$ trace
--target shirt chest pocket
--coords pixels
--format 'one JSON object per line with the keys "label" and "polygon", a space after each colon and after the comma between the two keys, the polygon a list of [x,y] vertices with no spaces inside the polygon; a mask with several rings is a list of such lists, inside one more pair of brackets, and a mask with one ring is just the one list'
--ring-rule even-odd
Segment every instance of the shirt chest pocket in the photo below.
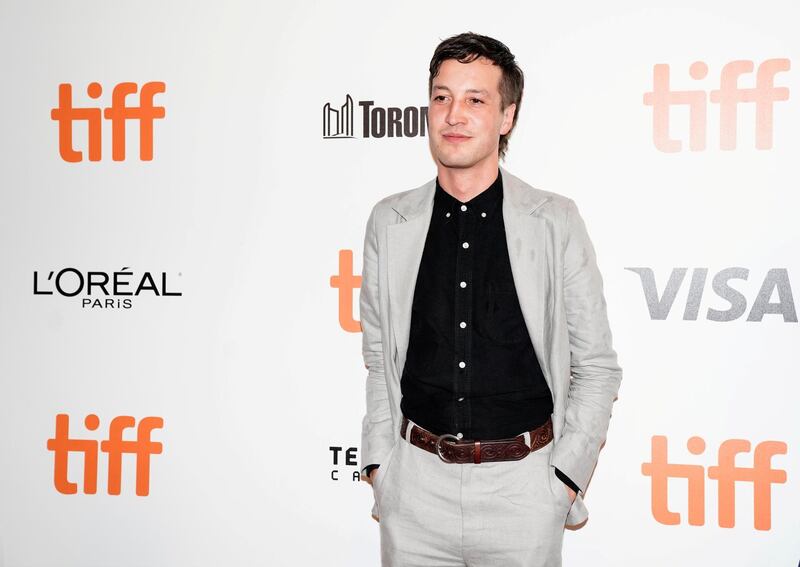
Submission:
{"label": "shirt chest pocket", "polygon": [[486,309],[484,316],[486,335],[493,341],[499,344],[516,344],[529,339],[516,292],[512,284],[508,286],[502,285],[490,285],[487,296]]}

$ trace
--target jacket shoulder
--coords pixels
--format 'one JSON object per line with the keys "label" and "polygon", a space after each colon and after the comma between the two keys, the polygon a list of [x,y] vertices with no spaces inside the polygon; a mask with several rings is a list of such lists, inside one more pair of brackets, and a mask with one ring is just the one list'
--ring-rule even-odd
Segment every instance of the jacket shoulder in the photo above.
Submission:
{"label": "jacket shoulder", "polygon": [[410,207],[414,207],[420,205],[429,194],[430,187],[435,183],[435,179],[432,179],[415,188],[393,193],[384,197],[374,204],[371,214],[377,224],[385,224],[391,222],[395,222],[402,211]]}
{"label": "jacket shoulder", "polygon": [[427,184],[427,183],[417,187],[388,195],[379,200],[374,206],[374,208],[392,208],[397,204],[409,198],[413,198],[417,194],[421,193]]}
{"label": "jacket shoulder", "polygon": [[549,216],[555,219],[564,220],[571,209],[576,207],[574,200],[566,195],[536,187],[526,182],[512,174],[506,173],[506,177],[509,185],[513,185],[518,195],[518,199],[521,204],[528,205],[532,203],[541,203],[535,213],[544,216]]}

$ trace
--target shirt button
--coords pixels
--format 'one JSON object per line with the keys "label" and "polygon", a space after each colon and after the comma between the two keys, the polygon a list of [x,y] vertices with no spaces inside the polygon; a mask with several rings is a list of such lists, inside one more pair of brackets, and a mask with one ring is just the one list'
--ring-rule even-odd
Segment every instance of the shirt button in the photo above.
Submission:
{"label": "shirt button", "polygon": [[467,325],[466,322],[462,322],[464,321],[460,322],[459,326],[460,326],[461,329],[466,328]]}
{"label": "shirt button", "polygon": [[464,361],[460,361],[459,363],[459,367],[463,369],[464,367],[465,369],[466,363]]}
{"label": "shirt button", "polygon": [[463,438],[463,434],[462,432],[458,432],[456,435],[456,436],[459,440]]}
{"label": "shirt button", "polygon": [[460,283],[460,287],[463,288],[465,288],[467,286],[466,282],[462,281]]}
{"label": "shirt button", "polygon": [[481,217],[486,217],[486,213],[484,212],[482,212],[481,215]]}
{"label": "shirt button", "polygon": [[467,206],[465,205],[461,205],[460,209],[462,210],[460,211],[465,211],[467,210]]}
{"label": "shirt button", "polygon": [[458,402],[463,402],[464,398],[465,397],[459,397],[458,400]]}
{"label": "shirt button", "polygon": [[462,247],[466,249],[467,248],[469,248],[469,244],[468,242],[464,242],[463,244],[462,242]]}
{"label": "shirt button", "polygon": [[449,218],[451,215],[450,211],[449,213],[448,211],[445,216]]}

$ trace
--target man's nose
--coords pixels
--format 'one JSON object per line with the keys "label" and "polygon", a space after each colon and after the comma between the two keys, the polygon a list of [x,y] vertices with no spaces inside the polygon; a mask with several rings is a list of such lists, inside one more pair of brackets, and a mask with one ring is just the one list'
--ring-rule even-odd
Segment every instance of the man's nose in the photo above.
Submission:
{"label": "man's nose", "polygon": [[453,100],[450,105],[446,117],[446,121],[449,125],[453,125],[464,122],[463,104],[459,101]]}

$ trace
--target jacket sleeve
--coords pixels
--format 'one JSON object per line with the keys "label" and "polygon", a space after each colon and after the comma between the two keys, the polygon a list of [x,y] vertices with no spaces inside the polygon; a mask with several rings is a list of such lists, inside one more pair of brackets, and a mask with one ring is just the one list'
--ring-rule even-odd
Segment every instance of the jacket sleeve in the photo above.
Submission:
{"label": "jacket sleeve", "polygon": [[385,366],[381,328],[379,264],[379,242],[376,226],[377,204],[373,209],[368,219],[363,250],[362,279],[359,297],[359,306],[362,335],[362,354],[367,371],[366,384],[366,413],[363,418],[360,457],[360,470],[366,475],[365,468],[369,465],[381,463],[394,444],[391,414],[384,370]]}
{"label": "jacket sleeve", "polygon": [[608,430],[613,403],[617,395],[623,372],[617,362],[617,355],[612,346],[612,336],[608,321],[601,274],[597,265],[595,251],[575,202],[570,199],[567,204],[564,255],[563,293],[569,339],[571,376],[566,407],[564,429],[555,447],[552,463],[584,491],[590,479]]}

